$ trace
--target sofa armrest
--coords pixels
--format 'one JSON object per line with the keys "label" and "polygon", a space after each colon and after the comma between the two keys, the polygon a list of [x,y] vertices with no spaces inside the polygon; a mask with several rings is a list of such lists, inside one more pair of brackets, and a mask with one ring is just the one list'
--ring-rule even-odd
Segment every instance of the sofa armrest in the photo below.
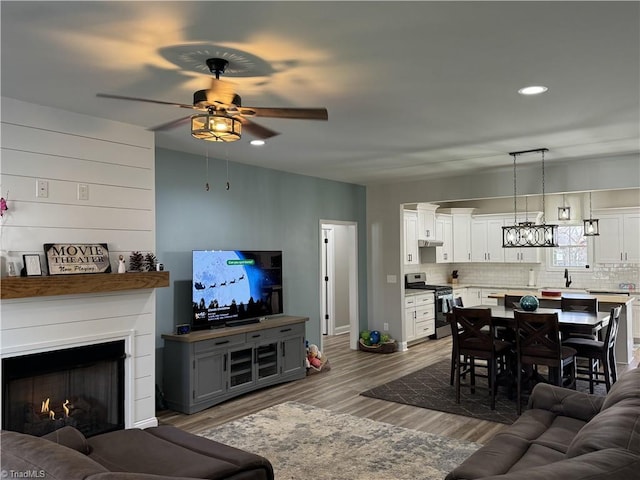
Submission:
{"label": "sofa armrest", "polygon": [[552,480],[556,479],[567,480],[615,480],[637,478],[637,474],[640,468],[640,456],[626,449],[612,448],[597,451],[571,458],[539,466],[513,471],[506,474],[481,478],[484,480]]}
{"label": "sofa armrest", "polygon": [[550,411],[558,415],[570,417],[582,420],[587,422],[592,418],[599,413],[603,404],[605,397],[597,395],[593,395],[553,385],[543,383],[539,383],[534,387],[528,403],[528,409],[540,409]]}

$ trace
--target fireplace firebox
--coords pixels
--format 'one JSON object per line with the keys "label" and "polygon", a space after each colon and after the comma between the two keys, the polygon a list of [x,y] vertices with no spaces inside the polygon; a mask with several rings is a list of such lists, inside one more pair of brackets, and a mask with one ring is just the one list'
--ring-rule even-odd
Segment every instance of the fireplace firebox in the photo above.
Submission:
{"label": "fireplace firebox", "polygon": [[2,429],[41,436],[67,425],[75,427],[87,437],[124,428],[124,392],[125,340],[120,340],[2,359]]}

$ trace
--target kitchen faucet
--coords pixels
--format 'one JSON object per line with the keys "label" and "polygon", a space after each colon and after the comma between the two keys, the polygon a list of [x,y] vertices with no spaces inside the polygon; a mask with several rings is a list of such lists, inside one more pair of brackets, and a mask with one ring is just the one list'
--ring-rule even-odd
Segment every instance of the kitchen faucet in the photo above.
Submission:
{"label": "kitchen faucet", "polygon": [[565,269],[564,273],[565,283],[565,287],[568,288],[569,288],[572,282],[570,275],[569,277],[568,269]]}

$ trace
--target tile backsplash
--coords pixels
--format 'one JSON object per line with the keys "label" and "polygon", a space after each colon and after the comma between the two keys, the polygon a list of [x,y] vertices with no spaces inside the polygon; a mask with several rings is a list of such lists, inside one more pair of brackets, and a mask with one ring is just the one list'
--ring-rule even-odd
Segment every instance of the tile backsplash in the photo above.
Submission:
{"label": "tile backsplash", "polygon": [[[466,284],[513,287],[527,286],[529,278],[529,270],[533,269],[537,287],[565,288],[564,270],[547,270],[546,264],[513,264],[507,263],[501,264],[479,263],[445,264],[437,264],[429,263],[413,267],[410,271],[405,267],[405,272],[422,271],[426,272],[428,283],[448,283],[453,270],[458,270],[459,283]],[[569,272],[572,281],[570,288],[577,288],[613,290],[620,290],[620,284],[635,284],[636,290],[640,290],[640,266],[629,264],[599,264],[583,270]]]}

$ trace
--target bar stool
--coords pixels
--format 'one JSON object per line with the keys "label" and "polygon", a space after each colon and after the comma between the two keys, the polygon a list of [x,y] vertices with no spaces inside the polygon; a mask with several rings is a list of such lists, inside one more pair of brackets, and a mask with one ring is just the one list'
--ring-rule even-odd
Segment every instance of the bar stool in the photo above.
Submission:
{"label": "bar stool", "polygon": [[[611,309],[609,321],[604,339],[603,341],[593,339],[581,338],[570,338],[562,343],[562,345],[575,349],[577,358],[586,360],[587,368],[577,365],[577,379],[589,380],[590,393],[594,394],[594,384],[605,384],[607,393],[610,391],[611,385],[617,381],[617,377],[615,353],[615,345],[619,324],[619,319],[622,306],[618,306]],[[603,367],[602,373],[599,367],[601,363]],[[586,377],[580,375],[586,375]]]}

